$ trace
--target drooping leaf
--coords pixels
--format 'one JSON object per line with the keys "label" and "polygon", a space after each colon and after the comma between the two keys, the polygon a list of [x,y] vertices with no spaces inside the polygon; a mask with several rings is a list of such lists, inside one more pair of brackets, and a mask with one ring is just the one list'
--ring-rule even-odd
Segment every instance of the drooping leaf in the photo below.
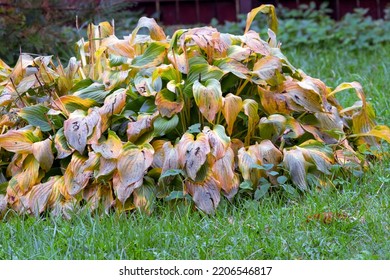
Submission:
{"label": "drooping leaf", "polygon": [[292,180],[295,186],[296,185],[299,189],[304,190],[308,189],[307,188],[307,184],[306,180],[307,174],[307,169],[308,167],[302,151],[297,149],[293,149],[289,150],[284,149],[283,154],[284,154],[283,163],[285,167],[289,172]]}
{"label": "drooping leaf", "polygon": [[204,133],[199,133],[194,141],[194,135],[185,133],[179,142],[178,147],[179,157],[179,161],[184,169],[185,168],[188,177],[195,181],[198,172],[206,161],[207,155],[210,151],[210,148],[208,138]]}
{"label": "drooping leaf", "polygon": [[68,145],[67,139],[66,138],[64,134],[64,129],[62,128],[60,128],[57,132],[54,138],[54,141],[55,147],[57,151],[57,159],[61,159],[65,158],[73,153],[74,149]]}
{"label": "drooping leaf", "polygon": [[125,105],[126,101],[126,90],[124,89],[118,89],[111,94],[105,98],[103,106],[99,109],[99,113],[101,117],[102,127],[102,131],[104,131],[109,127],[109,123],[110,117],[111,117],[115,114],[119,114],[121,112]]}
{"label": "drooping leaf", "polygon": [[156,185],[152,179],[148,177],[146,177],[142,186],[138,188],[135,189],[133,193],[134,197],[134,205],[142,211],[148,214],[149,215],[151,214],[154,208],[154,204],[156,197],[157,190]]}
{"label": "drooping leaf", "polygon": [[229,93],[224,97],[223,98],[222,113],[225,119],[228,126],[227,127],[227,131],[229,135],[232,135],[234,124],[240,111],[241,111],[243,105],[241,97],[235,95],[231,93]]}
{"label": "drooping leaf", "polygon": [[151,39],[157,41],[162,41],[166,39],[166,36],[163,30],[156,22],[153,18],[141,17],[138,22],[137,26],[136,27],[132,33],[131,42],[134,42],[135,38],[136,35],[141,28],[145,27],[149,29]]}
{"label": "drooping leaf", "polygon": [[211,176],[210,175],[207,179],[202,182],[194,182],[190,180],[185,181],[185,191],[191,195],[194,202],[198,209],[199,209],[207,214],[213,214],[218,205],[220,201],[220,183]]}
{"label": "drooping leaf", "polygon": [[205,85],[201,84],[199,81],[195,81],[193,87],[193,93],[194,99],[200,111],[205,118],[211,123],[213,123],[215,118],[216,114],[221,111],[222,107],[222,95],[221,86],[218,80],[210,79],[206,81]]}
{"label": "drooping leaf", "polygon": [[37,161],[38,161],[41,167],[44,171],[48,172],[52,166],[54,160],[54,156],[52,150],[52,140],[48,138],[48,139],[42,141],[36,142],[32,144],[32,153]]}
{"label": "drooping leaf", "polygon": [[211,153],[215,158],[217,160],[224,156],[227,150],[230,145],[230,137],[227,136],[224,127],[221,125],[215,125],[212,131],[208,126],[204,127],[203,132],[207,136],[209,143],[210,147],[210,151]]}
{"label": "drooping leaf", "polygon": [[80,192],[80,191],[86,187],[93,172],[85,170],[87,166],[85,164],[89,158],[73,152],[71,160],[66,169],[64,175],[64,184],[66,192],[72,196],[74,196]]}
{"label": "drooping leaf", "polygon": [[257,61],[253,67],[253,74],[255,74],[260,80],[265,81],[270,79],[275,75],[276,71],[277,70],[281,70],[282,65],[280,59],[274,56],[266,56]]}
{"label": "drooping leaf", "polygon": [[107,139],[101,138],[97,144],[92,144],[92,148],[96,153],[100,153],[105,159],[117,159],[120,154],[121,151],[123,146],[122,142],[115,132],[110,130],[109,132],[108,130],[108,135]]}
{"label": "drooping leaf", "polygon": [[234,172],[234,154],[233,150],[229,147],[222,157],[215,161],[212,167],[213,175],[217,181],[219,181],[222,190],[224,195],[230,200],[232,199],[237,192],[240,183],[239,179],[238,174]]}
{"label": "drooping leaf", "polygon": [[52,129],[52,127],[49,122],[50,122],[49,117],[48,119],[47,113],[49,110],[49,108],[43,105],[39,104],[31,106],[29,106],[24,108],[19,112],[19,116],[23,118],[28,121],[29,124],[35,126],[40,127],[41,131],[45,132],[53,130]]}
{"label": "drooping leaf", "polygon": [[152,131],[153,133],[153,123],[155,120],[157,116],[157,114],[152,115],[148,115],[144,114],[146,115],[139,115],[136,121],[132,122],[129,122],[127,128],[127,136],[129,141],[133,143],[134,143],[143,136],[148,134],[149,133],[150,133],[150,137],[148,138],[146,142],[148,142],[149,138],[153,137]]}
{"label": "drooping leaf", "polygon": [[157,108],[161,115],[161,116],[170,118],[174,115],[178,113],[183,109],[184,103],[183,99],[178,96],[174,93],[166,89],[163,89],[163,90],[157,93],[155,101]]}
{"label": "drooping leaf", "polygon": [[179,117],[176,115],[172,115],[174,116],[170,118],[162,117],[158,117],[154,120],[153,125],[153,130],[154,130],[153,134],[157,137],[166,135],[170,132],[176,128],[179,122]]}
{"label": "drooping leaf", "polygon": [[253,21],[256,16],[259,12],[265,14],[267,14],[269,18],[269,25],[270,29],[276,33],[278,28],[278,23],[276,15],[275,8],[273,5],[262,5],[257,8],[253,9],[248,13],[247,18],[245,32],[246,33],[248,32]]}
{"label": "drooping leaf", "polygon": [[55,184],[60,177],[61,176],[53,176],[45,183],[43,183],[33,186],[29,194],[29,202],[28,206],[34,215],[37,216],[41,213],[47,208],[50,196],[54,193],[55,194],[53,198],[50,200],[55,201],[56,199],[59,195],[59,191],[55,189]]}
{"label": "drooping leaf", "polygon": [[255,127],[256,127],[259,121],[258,107],[258,103],[255,100],[251,99],[245,99],[243,103],[243,106],[242,111],[243,109],[245,115],[248,116],[248,128],[247,135],[245,138],[245,144],[249,146],[250,139],[253,135],[255,131]]}
{"label": "drooping leaf", "polygon": [[152,42],[148,47],[143,54],[134,58],[131,65],[133,67],[149,67],[156,66],[162,64],[166,55],[166,44],[156,42]]}

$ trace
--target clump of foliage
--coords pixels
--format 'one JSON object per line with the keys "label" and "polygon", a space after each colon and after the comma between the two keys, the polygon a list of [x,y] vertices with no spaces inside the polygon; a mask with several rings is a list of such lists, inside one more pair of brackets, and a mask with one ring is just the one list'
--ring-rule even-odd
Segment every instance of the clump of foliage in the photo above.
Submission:
{"label": "clump of foliage", "polygon": [[[70,59],[66,67],[49,56],[34,57],[23,53],[13,69],[1,61],[0,68],[0,191],[1,211],[11,208],[20,213],[40,214],[46,211],[58,215],[68,216],[71,209],[85,206],[94,209],[125,211],[137,208],[150,214],[157,199],[168,201],[193,201],[197,208],[207,213],[214,213],[223,195],[231,201],[240,189],[258,199],[273,190],[283,189],[288,192],[295,193],[326,184],[332,174],[343,175],[362,172],[367,168],[367,151],[371,151],[371,157],[380,156],[381,139],[390,142],[390,128],[375,123],[375,114],[358,82],[343,83],[334,89],[327,87],[321,80],[313,78],[291,65],[281,51],[276,38],[277,21],[273,5],[263,5],[248,14],[245,32],[241,36],[222,33],[211,27],[178,30],[169,39],[153,19],[142,17],[134,31],[122,39],[116,37],[112,26],[107,22],[88,26],[88,41],[81,39],[77,44],[80,57]],[[249,28],[258,12],[269,14],[270,27],[267,42]],[[343,108],[334,95],[344,90],[356,92],[357,100],[351,107]],[[138,35],[142,28],[149,29],[149,35]]]}
{"label": "clump of foliage", "polygon": [[[324,2],[318,7],[314,1],[309,4],[302,4],[296,9],[290,9],[280,6],[278,10],[279,26],[279,39],[283,44],[283,49],[296,48],[302,46],[312,46],[317,45],[323,47],[341,46],[345,49],[351,50],[367,48],[374,46],[378,46],[390,42],[390,32],[389,9],[385,10],[385,18],[375,20],[367,15],[369,9],[355,9],[353,13],[348,13],[339,21],[334,20],[330,15],[332,11],[328,6],[328,2]],[[219,31],[228,33],[239,34],[245,29],[246,21],[245,15],[241,15],[239,22],[229,22],[219,25],[217,20],[212,21],[212,26],[218,26]],[[260,33],[265,22],[262,18],[257,18],[253,24],[252,29]]]}

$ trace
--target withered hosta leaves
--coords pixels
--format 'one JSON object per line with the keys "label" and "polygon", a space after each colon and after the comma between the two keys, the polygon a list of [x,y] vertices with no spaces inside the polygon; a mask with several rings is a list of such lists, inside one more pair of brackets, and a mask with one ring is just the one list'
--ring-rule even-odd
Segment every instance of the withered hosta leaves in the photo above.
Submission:
{"label": "withered hosta leaves", "polygon": [[253,67],[253,73],[260,79],[265,81],[271,79],[275,74],[276,70],[277,70],[281,71],[282,65],[282,64],[279,58],[272,56],[265,56],[256,62],[256,63]]}
{"label": "withered hosta leaves", "polygon": [[227,131],[229,135],[232,135],[234,124],[240,111],[242,110],[243,103],[241,97],[235,95],[230,93],[229,93],[223,98],[222,113],[227,123]]}
{"label": "withered hosta leaves", "polygon": [[205,181],[201,182],[194,182],[190,180],[185,181],[185,191],[190,194],[198,209],[208,214],[213,214],[218,205],[220,201],[220,185],[218,181],[211,176],[208,176]]}
{"label": "withered hosta leaves", "polygon": [[196,140],[194,140],[194,135],[187,133],[185,133],[179,142],[178,146],[179,156],[179,161],[184,169],[185,168],[187,174],[190,179],[195,180],[198,172],[201,167],[206,161],[207,155],[210,151],[209,141],[207,136],[203,133],[198,133]]}
{"label": "withered hosta leaves", "polygon": [[153,147],[149,144],[145,144],[142,148],[131,144],[126,144],[123,148],[122,152],[118,158],[118,162],[117,166],[118,172],[118,183],[117,188],[118,198],[123,204],[131,194],[134,189],[142,185],[143,178],[146,171],[151,165],[153,161],[153,157],[154,151]]}
{"label": "withered hosta leaves", "polygon": [[71,161],[68,165],[64,174],[64,184],[66,188],[67,193],[73,196],[79,193],[82,189],[86,187],[93,172],[91,171],[86,171],[88,166],[84,164],[88,162],[88,157],[84,157],[77,153],[73,153]]}
{"label": "withered hosta leaves", "polygon": [[156,96],[155,103],[161,115],[162,116],[170,118],[171,117],[175,114],[179,113],[183,109],[184,103],[184,101],[174,93],[166,89],[161,90],[163,91],[158,92]]}
{"label": "withered hosta leaves", "polygon": [[137,25],[132,34],[131,42],[134,42],[135,38],[136,35],[140,28],[145,27],[149,29],[151,39],[157,41],[165,40],[166,36],[163,30],[156,22],[153,18],[141,17],[139,20]]}
{"label": "withered hosta leaves", "polygon": [[106,159],[117,159],[120,154],[121,150],[123,146],[122,142],[119,137],[118,137],[114,131],[110,131],[109,130],[107,139],[105,139],[105,137],[100,138],[97,144],[92,144],[92,149],[97,153],[102,154],[100,155]]}
{"label": "withered hosta leaves", "polygon": [[52,140],[50,139],[46,139],[46,140],[38,142],[33,143],[32,146],[32,152],[34,156],[39,163],[42,169],[46,171],[46,172],[49,171],[52,165],[54,160],[54,156],[52,150]]}
{"label": "withered hosta leaves", "polygon": [[46,183],[43,183],[33,186],[28,196],[29,200],[28,206],[34,215],[38,216],[41,213],[48,207],[46,206],[52,206],[56,201],[59,197],[60,193],[58,189],[55,188],[55,184],[57,180],[58,180],[60,176],[54,176],[49,179]]}
{"label": "withered hosta leaves", "polygon": [[32,153],[32,144],[33,142],[31,137],[31,132],[29,131],[23,131],[11,130],[6,133],[0,135],[0,147],[8,151],[16,153]]}
{"label": "withered hosta leaves", "polygon": [[212,167],[213,175],[217,181],[219,181],[222,190],[225,196],[230,200],[234,197],[238,190],[239,184],[240,183],[238,174],[234,172],[235,167],[234,164],[234,154],[233,150],[229,147],[226,151],[222,157],[215,161]]}
{"label": "withered hosta leaves", "polygon": [[219,159],[225,155],[226,151],[230,145],[230,138],[226,135],[224,127],[220,125],[215,125],[212,131],[208,126],[204,127],[203,132],[207,137],[209,141],[210,149],[211,154],[213,155],[215,159]]}
{"label": "withered hosta leaves", "polygon": [[[153,115],[139,115],[136,121],[132,122],[129,122],[127,128],[127,132],[128,140],[133,143],[134,143],[140,138],[153,130],[153,122],[156,117],[157,117],[157,113]],[[149,136],[152,137],[152,135]]]}
{"label": "withered hosta leaves", "polygon": [[125,104],[126,100],[126,90],[124,89],[119,89],[114,92],[105,98],[104,105],[100,108],[99,109],[99,113],[101,117],[101,130],[104,131],[109,127],[109,121],[110,117],[121,112]]}
{"label": "withered hosta leaves", "polygon": [[218,80],[214,79],[210,79],[206,81],[205,85],[201,84],[200,82],[196,80],[193,85],[193,91],[194,99],[199,109],[202,114],[209,122],[213,123],[215,118],[216,114],[221,111],[222,107],[222,95],[221,86]]}
{"label": "withered hosta leaves", "polygon": [[287,150],[285,149],[283,152],[284,156],[283,161],[285,168],[289,171],[291,178],[293,182],[298,188],[302,190],[306,190],[307,188],[307,183],[306,179],[307,175],[307,169],[308,167],[302,151],[297,149]]}
{"label": "withered hosta leaves", "polygon": [[288,105],[287,98],[285,95],[267,90],[259,86],[258,85],[258,90],[260,97],[261,104],[267,114],[285,114],[289,115],[292,111],[289,107]]}
{"label": "withered hosta leaves", "polygon": [[85,148],[87,144],[88,138],[91,138],[90,142],[95,144],[100,137],[101,133],[101,128],[100,126],[101,118],[97,108],[92,108],[94,109],[89,110],[88,115],[83,111],[77,110],[70,114],[69,118],[64,123],[64,134],[69,144],[76,150],[81,154],[83,153]]}
{"label": "withered hosta leaves", "polygon": [[184,46],[184,42],[188,40],[188,39],[192,39],[198,46],[208,54],[208,56],[212,56],[214,50],[220,53],[222,53],[226,51],[229,45],[221,38],[221,34],[215,28],[209,27],[202,27],[200,28],[194,28],[187,31],[184,35],[182,40],[182,46]]}

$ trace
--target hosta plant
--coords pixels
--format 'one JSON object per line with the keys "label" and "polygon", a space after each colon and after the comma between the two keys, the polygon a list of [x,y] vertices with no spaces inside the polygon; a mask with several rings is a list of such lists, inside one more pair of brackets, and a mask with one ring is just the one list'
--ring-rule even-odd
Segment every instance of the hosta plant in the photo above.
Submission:
{"label": "hosta plant", "polygon": [[[364,171],[368,167],[364,151],[370,151],[375,156],[380,156],[381,139],[390,142],[390,131],[388,127],[376,124],[374,110],[366,100],[361,86],[356,82],[344,83],[333,89],[291,65],[281,51],[275,35],[277,24],[273,5],[263,5],[248,14],[245,33],[240,36],[220,33],[213,27],[203,27],[176,31],[170,39],[153,19],[142,17],[134,31],[122,40],[116,37],[112,26],[106,22],[88,26],[88,40],[81,39],[77,44],[78,58],[70,58],[68,65],[63,66],[58,59],[48,56],[35,57],[22,53],[13,69],[0,61],[0,207],[3,213],[7,209],[38,215],[44,212],[68,216],[72,209],[81,207],[120,212],[138,208],[150,214],[157,199],[193,201],[197,208],[206,213],[214,213],[223,195],[231,201],[240,189],[258,199],[272,190],[283,189],[292,193],[327,184],[327,180],[336,172],[351,174]],[[270,27],[266,41],[250,29],[251,23],[259,12],[269,15]],[[335,97],[336,93],[353,88],[358,100],[352,107],[343,108]],[[138,34],[144,29],[148,30],[147,35]]]}

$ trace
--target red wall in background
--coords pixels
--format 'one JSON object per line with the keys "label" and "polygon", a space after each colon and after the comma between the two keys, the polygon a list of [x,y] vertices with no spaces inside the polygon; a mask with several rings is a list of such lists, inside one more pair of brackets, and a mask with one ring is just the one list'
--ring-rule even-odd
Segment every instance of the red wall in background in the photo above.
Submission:
{"label": "red wall in background", "polygon": [[[302,4],[306,4],[315,1],[318,5],[325,1],[315,0],[270,0],[266,1],[256,0],[137,0],[138,3],[135,9],[143,9],[146,15],[157,17],[160,15],[160,19],[165,25],[176,24],[183,24],[210,23],[212,18],[216,18],[219,22],[230,21],[235,21],[237,14],[249,12],[251,9],[263,4],[272,4],[276,5],[281,4],[286,7],[295,8]],[[390,0],[328,0],[329,6],[333,11],[332,15],[335,19],[339,19],[348,12],[352,12],[356,8],[369,8],[369,15],[376,19],[384,16],[384,10],[386,5],[390,5]]]}

